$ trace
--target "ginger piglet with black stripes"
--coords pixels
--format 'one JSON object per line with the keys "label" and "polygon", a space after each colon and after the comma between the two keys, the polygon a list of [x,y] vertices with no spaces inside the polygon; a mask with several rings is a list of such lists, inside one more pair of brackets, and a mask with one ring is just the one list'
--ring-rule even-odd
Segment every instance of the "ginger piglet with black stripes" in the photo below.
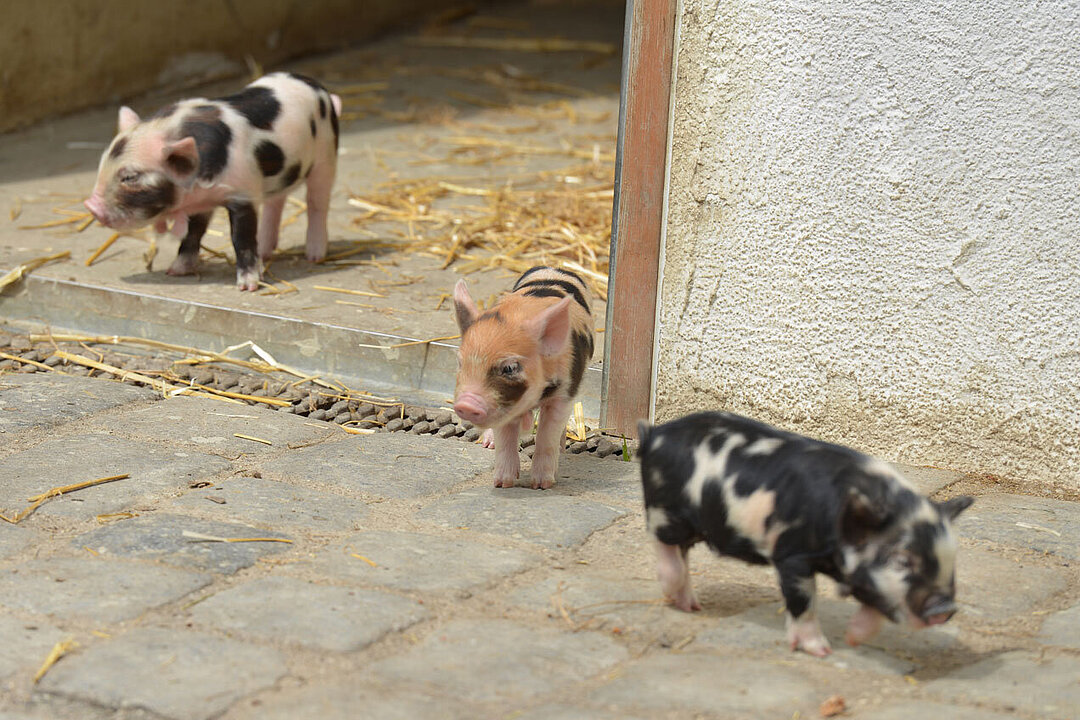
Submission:
{"label": "ginger piglet with black stripes", "polygon": [[540,408],[531,474],[533,488],[549,489],[555,483],[560,453],[565,443],[567,421],[594,348],[589,291],[581,278],[572,272],[543,266],[531,268],[519,277],[511,294],[504,296],[494,307],[481,314],[462,279],[453,289],[456,318],[462,334],[456,383],[454,410],[459,417],[489,431],[485,436],[485,447],[494,443],[496,454],[494,486],[513,487],[520,474],[519,437],[531,427],[534,409]]}

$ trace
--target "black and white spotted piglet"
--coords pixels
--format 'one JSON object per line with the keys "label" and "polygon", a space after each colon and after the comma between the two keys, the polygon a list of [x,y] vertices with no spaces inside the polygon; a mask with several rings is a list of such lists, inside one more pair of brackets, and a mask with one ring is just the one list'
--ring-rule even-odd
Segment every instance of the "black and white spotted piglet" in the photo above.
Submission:
{"label": "black and white spotted piglet", "polygon": [[238,288],[255,291],[261,276],[263,261],[269,258],[277,245],[282,211],[289,191],[307,182],[307,258],[315,263],[324,259],[328,240],[327,216],[336,167],[341,101],[316,81],[296,74],[276,73],[262,77],[235,95],[215,100],[192,98],[167,106],[144,121],[129,107],[119,109],[119,133],[103,155],[94,191],[85,204],[100,224],[124,231],[152,224],[159,233],[169,228],[182,239],[179,252],[167,273],[175,275],[193,274],[197,268],[200,243],[214,209],[224,205],[229,215],[236,260]]}
{"label": "black and white spotted piglet", "polygon": [[830,576],[862,604],[848,626],[845,640],[855,645],[874,635],[885,618],[920,628],[946,622],[955,612],[954,564],[957,546],[951,523],[973,500],[963,495],[939,504],[922,496],[890,465],[847,448],[782,431],[758,422],[727,413],[704,412],[653,427],[643,423],[639,427],[641,469],[648,529],[657,541],[659,578],[664,592],[684,612],[701,608],[691,587],[687,559],[688,549],[701,540],[719,554],[776,567],[786,608],[789,645],[821,657],[832,651],[815,615],[815,577],[818,572]]}

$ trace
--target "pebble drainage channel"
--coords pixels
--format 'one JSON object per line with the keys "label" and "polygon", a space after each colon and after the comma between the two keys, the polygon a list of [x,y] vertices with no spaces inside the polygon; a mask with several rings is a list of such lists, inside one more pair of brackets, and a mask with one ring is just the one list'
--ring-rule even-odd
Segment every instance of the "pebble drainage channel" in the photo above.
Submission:
{"label": "pebble drainage channel", "polygon": [[[31,342],[28,336],[8,333],[0,329],[0,378],[7,373],[57,372],[77,376],[92,376],[115,381],[117,375],[70,362],[57,355],[57,350],[92,356],[101,363],[127,371],[153,377],[166,377],[179,386],[186,381],[217,390],[289,402],[285,405],[240,400],[250,405],[259,405],[317,420],[378,432],[401,432],[478,442],[482,431],[470,423],[459,419],[448,409],[431,408],[400,402],[374,404],[359,398],[346,399],[310,381],[280,380],[260,373],[237,371],[203,365],[194,366],[180,363],[164,354],[144,354],[131,348],[67,342]],[[583,441],[570,442],[566,450],[575,454],[586,453],[618,460],[623,458],[623,440],[593,433]],[[534,435],[522,439],[523,455],[532,458]],[[129,377],[121,377],[123,381],[138,385],[145,384]],[[632,443],[627,449],[631,452],[636,448]]]}

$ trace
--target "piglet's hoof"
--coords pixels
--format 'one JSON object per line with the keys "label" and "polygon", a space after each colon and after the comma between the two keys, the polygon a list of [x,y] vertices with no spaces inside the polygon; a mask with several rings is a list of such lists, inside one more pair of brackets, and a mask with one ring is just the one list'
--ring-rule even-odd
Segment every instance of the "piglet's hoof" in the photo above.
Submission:
{"label": "piglet's hoof", "polygon": [[817,657],[824,657],[832,653],[830,644],[823,634],[816,619],[812,620],[795,621],[789,620],[787,632],[789,645],[792,651],[800,650]]}
{"label": "piglet's hoof", "polygon": [[178,255],[166,271],[167,275],[178,276],[190,275],[196,273],[199,265],[198,255]]}
{"label": "piglet's hoof", "polygon": [[853,615],[845,632],[845,642],[852,646],[856,646],[868,640],[878,633],[886,617],[875,609],[861,604],[859,610]]}
{"label": "piglet's hoof", "polygon": [[237,270],[237,288],[242,291],[254,291],[258,289],[260,280],[260,273],[256,270],[243,271]]}
{"label": "piglet's hoof", "polygon": [[494,430],[490,428],[483,432],[481,439],[481,445],[485,448],[495,448],[494,434]]}

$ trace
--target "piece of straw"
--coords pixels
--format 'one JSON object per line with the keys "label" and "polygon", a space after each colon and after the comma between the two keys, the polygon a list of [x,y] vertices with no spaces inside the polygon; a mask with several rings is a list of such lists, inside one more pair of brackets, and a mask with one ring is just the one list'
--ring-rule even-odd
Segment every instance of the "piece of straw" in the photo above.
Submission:
{"label": "piece of straw", "polygon": [[29,502],[33,502],[47,499],[53,497],[106,483],[129,478],[130,474],[119,474],[94,480],[63,486],[53,488],[43,493],[34,496],[27,499]]}
{"label": "piece of straw", "polygon": [[87,259],[84,264],[87,267],[91,266],[98,258],[102,254],[119,238],[120,234],[117,232],[108,237]]}
{"label": "piece of straw", "polygon": [[424,340],[414,340],[385,346],[381,345],[368,344],[358,343],[357,347],[376,349],[395,349],[409,346],[430,344],[430,343],[456,339],[461,338],[460,334],[456,334],[451,336],[444,336],[432,338]]}
{"label": "piece of straw", "polygon": [[233,433],[234,437],[240,438],[268,445],[273,445],[272,442],[264,439],[239,433]]}
{"label": "piece of straw", "polygon": [[240,538],[228,538],[199,533],[194,531],[184,530],[181,535],[188,538],[193,542],[217,542],[230,543],[253,542],[267,542],[294,543],[291,539],[284,538],[262,537]]}
{"label": "piece of straw", "polygon": [[508,51],[553,53],[562,52],[583,51],[609,55],[615,53],[616,47],[613,43],[597,41],[578,41],[559,38],[490,38],[466,36],[418,36],[407,38],[407,43],[424,47],[440,47]]}
{"label": "piece of straw", "polygon": [[27,499],[32,504],[11,518],[0,513],[0,519],[11,524],[17,524],[30,515],[39,507],[48,500],[66,493],[121,479],[127,479],[129,475],[123,474],[66,486],[56,487]]}
{"label": "piece of straw", "polygon": [[61,259],[69,258],[71,254],[69,249],[52,255],[36,258],[17,266],[0,278],[0,292],[2,292],[5,288],[21,279],[26,273],[30,272],[47,263]]}
{"label": "piece of straw", "polygon": [[44,370],[59,372],[54,368],[39,362],[30,360],[4,352],[0,352],[0,358],[16,361],[25,364],[29,364]]}
{"label": "piece of straw", "polygon": [[326,286],[314,285],[313,289],[332,292],[342,293],[367,297],[382,298],[386,298],[387,296],[383,294],[359,290],[356,290],[337,288]]}
{"label": "piece of straw", "polygon": [[146,376],[136,372],[126,370],[58,349],[53,355],[64,360],[103,371],[115,375],[122,381],[128,379],[148,385],[164,394],[181,395],[188,395],[213,398],[220,401],[241,404],[238,400],[209,393],[201,392],[186,387],[176,386],[159,379]]}
{"label": "piece of straw", "polygon": [[58,660],[79,645],[71,637],[55,644],[34,677],[33,681],[36,685]]}

